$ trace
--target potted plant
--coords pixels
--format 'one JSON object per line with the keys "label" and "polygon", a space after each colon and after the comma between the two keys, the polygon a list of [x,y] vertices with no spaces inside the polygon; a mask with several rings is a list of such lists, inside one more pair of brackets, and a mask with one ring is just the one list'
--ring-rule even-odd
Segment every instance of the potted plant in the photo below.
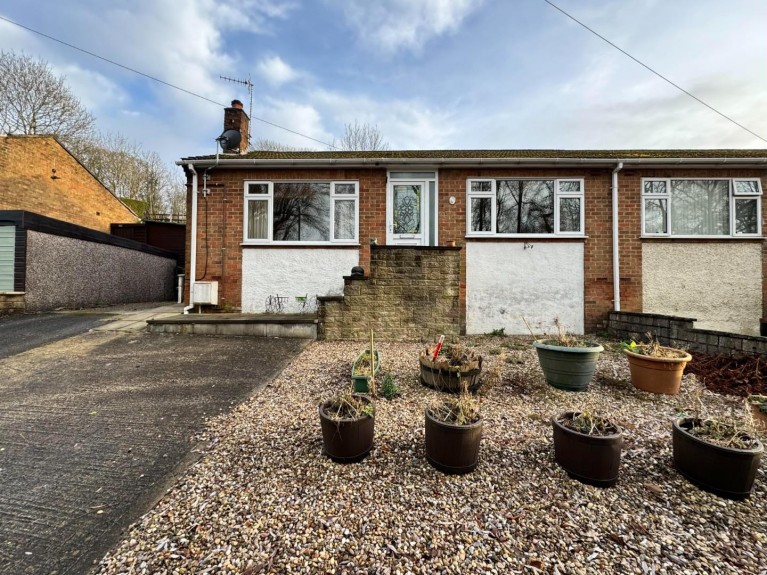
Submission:
{"label": "potted plant", "polygon": [[374,405],[372,399],[366,395],[346,393],[323,402],[319,406],[319,412],[325,453],[332,459],[339,462],[354,462],[362,460],[372,448],[374,433]]}
{"label": "potted plant", "polygon": [[481,355],[476,354],[460,345],[456,344],[441,346],[445,336],[441,336],[440,341],[433,347],[427,347],[419,353],[420,375],[420,380],[422,384],[437,390],[455,393],[459,393],[464,387],[469,391],[476,391],[481,385],[480,377],[483,359]]}
{"label": "potted plant", "polygon": [[755,426],[761,429],[765,433],[767,433],[767,396],[763,395],[750,395],[748,398],[748,402],[750,406]]}
{"label": "potted plant", "polygon": [[528,326],[534,339],[533,345],[536,349],[540,365],[548,384],[556,388],[571,391],[587,391],[596,368],[599,355],[604,349],[602,345],[568,333],[563,327],[558,318],[554,320],[557,330],[556,336],[545,336],[539,339]]}
{"label": "potted plant", "polygon": [[481,417],[479,400],[470,395],[465,385],[460,395],[452,397],[444,397],[428,406],[425,411],[425,446],[426,456],[431,465],[442,472],[452,474],[463,474],[473,471],[478,464],[483,422]]}
{"label": "potted plant", "polygon": [[567,411],[552,418],[555,461],[571,476],[582,482],[601,487],[608,487],[617,483],[623,440],[622,428],[605,418],[586,411]]}
{"label": "potted plant", "polygon": [[629,343],[621,343],[629,364],[632,384],[639,390],[659,394],[674,395],[678,394],[681,386],[681,381],[685,367],[692,359],[691,355],[684,350],[661,346],[657,340],[648,334],[649,343],[637,343],[633,341]]}

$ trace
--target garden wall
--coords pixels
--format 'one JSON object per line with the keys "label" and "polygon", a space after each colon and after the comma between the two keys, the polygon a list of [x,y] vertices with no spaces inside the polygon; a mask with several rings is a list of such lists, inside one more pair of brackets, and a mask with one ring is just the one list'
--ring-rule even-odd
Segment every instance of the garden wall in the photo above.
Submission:
{"label": "garden wall", "polygon": [[436,339],[439,335],[456,336],[461,333],[460,300],[460,247],[419,247],[371,246],[370,276],[358,278],[345,276],[343,296],[319,297],[318,338],[327,340],[350,339],[368,339],[373,328],[376,338],[397,341],[418,341]]}
{"label": "garden wall", "polygon": [[692,352],[712,354],[755,355],[767,358],[767,337],[751,336],[705,329],[694,329],[695,319],[664,315],[630,312],[610,312],[608,328],[611,336],[624,340],[633,339],[637,341],[644,340],[647,332],[654,334],[662,344],[687,349]]}

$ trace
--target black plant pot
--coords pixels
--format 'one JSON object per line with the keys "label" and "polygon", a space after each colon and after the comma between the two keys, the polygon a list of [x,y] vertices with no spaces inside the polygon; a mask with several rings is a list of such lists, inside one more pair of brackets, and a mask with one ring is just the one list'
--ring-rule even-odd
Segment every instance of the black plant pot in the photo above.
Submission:
{"label": "black plant pot", "polygon": [[764,448],[760,441],[754,449],[739,449],[725,447],[708,442],[691,434],[687,431],[696,420],[691,418],[682,418],[674,421],[672,433],[674,467],[687,479],[700,488],[725,498],[739,500],[744,499],[750,495]]}
{"label": "black plant pot", "polygon": [[[555,461],[572,477],[584,483],[601,487],[609,487],[615,484],[618,479],[623,438],[620,428],[617,434],[605,436],[590,435],[577,432],[561,424],[558,420],[560,416],[552,418]],[[571,416],[575,412],[566,412],[563,416]]]}
{"label": "black plant pot", "polygon": [[425,445],[427,458],[431,465],[442,472],[450,474],[464,474],[473,471],[478,464],[480,443],[482,432],[482,420],[468,425],[455,425],[442,422],[432,417],[427,409],[425,413]]}
{"label": "black plant pot", "polygon": [[[360,461],[365,458],[373,446],[374,434],[374,416],[364,416],[358,419],[347,419],[338,421],[331,419],[325,415],[324,411],[329,402],[324,402],[319,405],[319,413],[324,445],[324,453],[335,461],[343,463],[351,463]],[[362,397],[368,403],[373,403],[368,397]]]}

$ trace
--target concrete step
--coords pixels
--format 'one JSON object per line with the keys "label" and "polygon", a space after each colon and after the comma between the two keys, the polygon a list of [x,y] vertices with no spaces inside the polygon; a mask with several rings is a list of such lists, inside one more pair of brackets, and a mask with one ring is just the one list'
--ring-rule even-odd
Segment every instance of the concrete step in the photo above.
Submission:
{"label": "concrete step", "polygon": [[218,314],[180,314],[173,316],[147,320],[150,333],[179,333],[213,335],[230,335],[262,337],[302,338],[317,339],[317,316],[312,314],[253,314],[222,313]]}

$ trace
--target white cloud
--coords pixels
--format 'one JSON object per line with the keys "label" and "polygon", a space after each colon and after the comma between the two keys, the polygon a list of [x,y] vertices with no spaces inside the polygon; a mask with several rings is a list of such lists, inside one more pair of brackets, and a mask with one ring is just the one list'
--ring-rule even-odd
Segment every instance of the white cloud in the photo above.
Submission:
{"label": "white cloud", "polygon": [[469,14],[480,7],[484,0],[379,0],[372,2],[365,0],[338,0],[337,3],[344,13],[346,19],[354,28],[362,41],[382,50],[387,53],[392,53],[402,50],[411,50],[418,51],[432,38],[456,31]]}
{"label": "white cloud", "polygon": [[[254,112],[254,116],[268,119],[269,124],[252,119],[250,127],[251,142],[261,139],[274,140],[286,145],[302,149],[313,149],[317,150],[326,149],[325,144],[332,143],[333,135],[324,128],[322,114],[312,105],[293,101],[269,99],[264,104],[257,106]],[[281,126],[298,134],[281,129],[271,124]],[[314,139],[302,137],[299,133]]]}
{"label": "white cloud", "polygon": [[285,83],[290,82],[298,78],[299,74],[289,65],[278,56],[267,57],[261,60],[258,65],[258,70],[267,82],[275,86],[280,86]]}

